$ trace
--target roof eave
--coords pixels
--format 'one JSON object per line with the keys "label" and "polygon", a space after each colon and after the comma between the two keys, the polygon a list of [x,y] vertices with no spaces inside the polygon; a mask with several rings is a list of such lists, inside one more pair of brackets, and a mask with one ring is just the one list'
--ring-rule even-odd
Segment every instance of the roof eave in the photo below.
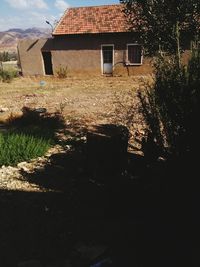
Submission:
{"label": "roof eave", "polygon": [[77,33],[73,32],[75,33],[54,33],[53,36],[61,36],[65,35],[65,36],[80,35],[89,35],[104,34],[114,34],[129,33],[133,33],[133,31],[125,30],[127,31],[123,31],[115,32],[116,31],[108,32],[91,32]]}

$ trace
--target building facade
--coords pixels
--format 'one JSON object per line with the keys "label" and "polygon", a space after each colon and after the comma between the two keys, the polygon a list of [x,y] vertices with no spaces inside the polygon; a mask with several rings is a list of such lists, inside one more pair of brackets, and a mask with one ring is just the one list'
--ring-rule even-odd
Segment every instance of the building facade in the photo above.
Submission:
{"label": "building facade", "polygon": [[60,68],[67,68],[70,75],[131,75],[144,75],[152,72],[150,59],[144,58],[142,48],[138,41],[138,33],[130,30],[123,11],[123,5],[111,5],[91,7],[70,8],[66,11],[53,31],[52,38],[48,39],[23,40],[18,43],[18,52],[23,76],[40,75],[55,75]]}

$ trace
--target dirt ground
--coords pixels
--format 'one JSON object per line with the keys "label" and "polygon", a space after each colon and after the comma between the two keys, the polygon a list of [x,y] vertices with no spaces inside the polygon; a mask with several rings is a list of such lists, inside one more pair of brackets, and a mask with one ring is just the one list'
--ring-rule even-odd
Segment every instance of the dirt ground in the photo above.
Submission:
{"label": "dirt ground", "polygon": [[[85,143],[76,141],[76,143],[71,142],[72,150],[52,155],[48,164],[41,170],[36,170],[30,174],[22,172],[25,180],[46,188],[53,189],[52,193],[46,193],[0,190],[0,210],[1,214],[0,229],[0,247],[3,257],[0,262],[0,266],[10,267],[23,265],[15,265],[17,263],[33,259],[39,260],[44,267],[56,266],[54,267],[67,266],[61,263],[68,259],[75,263],[71,266],[90,266],[83,264],[82,256],[77,253],[75,248],[80,242],[89,246],[104,245],[108,248],[109,257],[112,257],[114,266],[140,266],[132,263],[141,259],[132,259],[132,252],[134,252],[147,241],[141,238],[143,223],[140,213],[142,213],[144,197],[141,193],[135,161],[141,161],[137,157],[133,160],[130,154],[129,165],[134,167],[134,171],[127,169],[135,179],[127,182],[127,176],[123,176],[123,181],[115,177],[115,187],[101,186],[92,180],[97,174],[90,174],[85,154]],[[119,119],[127,118],[130,108],[134,107],[136,92],[142,83],[143,77],[120,78],[112,77],[102,77],[93,79],[76,79],[69,78],[62,81],[50,79],[45,79],[45,85],[40,85],[41,80],[24,78],[17,79],[9,84],[0,83],[0,107],[2,111],[0,115],[1,120],[6,119],[11,113],[19,114],[23,106],[34,108],[44,107],[49,112],[61,111],[66,120],[66,124],[71,120],[76,119],[83,127],[99,123],[111,123]],[[62,193],[55,192],[62,187]],[[126,111],[123,118],[122,110]],[[130,258],[133,262],[128,265]],[[142,248],[138,253],[143,253]],[[129,94],[131,90],[133,97]],[[120,112],[115,112],[117,108]]]}
{"label": "dirt ground", "polygon": [[[189,195],[183,191],[177,201],[177,194],[183,182],[176,184],[172,178],[180,176],[180,167],[175,172],[170,169],[147,165],[141,156],[128,152],[127,172],[113,180],[107,179],[104,187],[95,182],[96,173],[90,173],[86,162],[85,143],[80,141],[71,142],[72,150],[52,155],[49,162],[43,169],[39,169],[31,173],[22,172],[26,181],[33,182],[41,186],[55,191],[47,193],[0,190],[0,247],[1,255],[0,266],[8,267],[21,266],[34,266],[22,264],[24,262],[38,259],[42,267],[65,267],[68,259],[72,262],[72,266],[91,266],[91,264],[83,264],[88,259],[79,252],[79,247],[93,247],[102,245],[107,248],[106,252],[102,257],[111,258],[114,266],[177,266],[181,266],[185,255],[190,261],[192,239],[191,230],[195,235],[196,244],[199,244],[199,220],[190,211],[198,209],[188,204]],[[137,105],[136,94],[137,89],[142,89],[144,77],[101,77],[93,79],[68,78],[62,81],[45,78],[45,85],[40,85],[41,79],[25,78],[19,78],[9,84],[0,83],[0,120],[4,119],[12,113],[16,114],[20,113],[23,106],[34,108],[44,107],[50,112],[61,111],[68,124],[68,120],[76,119],[83,126],[92,124],[113,122],[119,118],[127,123],[132,119],[131,115]],[[193,203],[199,203],[199,198],[195,193]],[[190,224],[191,217],[194,218],[195,224]],[[62,193],[55,193],[62,187]],[[186,218],[186,213],[191,215]],[[188,175],[186,182],[188,186]]]}
{"label": "dirt ground", "polygon": [[[46,108],[48,112],[53,113],[58,111],[61,112],[67,124],[71,124],[72,121],[80,127],[86,128],[91,125],[102,124],[108,124],[112,123],[123,124],[129,128],[131,126],[134,131],[139,127],[139,120],[135,120],[136,116],[132,117],[132,115],[137,113],[137,99],[136,94],[137,90],[142,88],[144,82],[148,78],[144,76],[133,76],[131,77],[97,77],[93,78],[89,77],[85,78],[74,78],[70,77],[65,79],[59,79],[47,77],[39,78],[18,78],[10,83],[0,83],[0,110],[5,112],[0,112],[0,121],[4,120],[11,114],[20,114],[22,107],[39,108]],[[133,131],[132,136],[136,134]]]}
{"label": "dirt ground", "polygon": [[145,77],[109,77],[89,78],[85,79],[81,78],[69,78],[61,80],[49,78],[18,78],[10,83],[0,83],[0,108],[8,108],[7,112],[0,114],[1,118],[7,116],[11,113],[19,113],[24,105],[33,108],[37,108],[41,107],[46,108],[48,112],[62,111],[65,116],[72,115],[76,117],[87,119],[95,123],[100,121],[102,122],[108,120],[110,115],[115,109],[116,96],[122,95],[125,92],[130,90],[134,93],[140,86]]}

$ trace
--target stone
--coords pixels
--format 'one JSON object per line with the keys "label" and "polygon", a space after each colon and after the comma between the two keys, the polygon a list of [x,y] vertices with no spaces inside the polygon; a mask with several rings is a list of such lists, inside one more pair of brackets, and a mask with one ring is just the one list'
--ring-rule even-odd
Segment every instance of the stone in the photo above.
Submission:
{"label": "stone", "polygon": [[1,113],[9,111],[9,108],[5,107],[6,108],[0,107],[0,112],[3,112]]}
{"label": "stone", "polygon": [[13,190],[43,192],[47,190],[48,191],[47,189],[41,188],[33,183],[29,183],[31,182],[25,180],[23,176],[25,172],[28,173],[32,173],[35,171],[39,172],[43,170],[44,166],[48,163],[50,159],[49,159],[52,155],[62,151],[63,150],[61,146],[55,146],[48,151],[48,158],[47,156],[43,157],[39,157],[28,162],[23,161],[25,162],[18,163],[16,167],[6,166],[2,165],[0,168],[0,190]]}
{"label": "stone", "polygon": [[34,111],[38,113],[46,113],[47,111],[47,109],[45,108],[36,108]]}

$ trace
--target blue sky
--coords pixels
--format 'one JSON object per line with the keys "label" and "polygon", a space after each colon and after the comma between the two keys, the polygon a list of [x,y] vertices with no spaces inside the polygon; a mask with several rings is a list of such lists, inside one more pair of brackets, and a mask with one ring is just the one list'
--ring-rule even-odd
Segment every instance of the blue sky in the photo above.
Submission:
{"label": "blue sky", "polygon": [[40,27],[45,28],[49,26],[44,22],[47,20],[54,24],[54,22],[60,18],[65,10],[69,7],[86,6],[99,5],[112,4],[119,3],[119,0],[80,0],[76,1],[66,0],[0,0],[0,31],[7,30],[11,28],[21,28],[23,29],[35,27]]}

